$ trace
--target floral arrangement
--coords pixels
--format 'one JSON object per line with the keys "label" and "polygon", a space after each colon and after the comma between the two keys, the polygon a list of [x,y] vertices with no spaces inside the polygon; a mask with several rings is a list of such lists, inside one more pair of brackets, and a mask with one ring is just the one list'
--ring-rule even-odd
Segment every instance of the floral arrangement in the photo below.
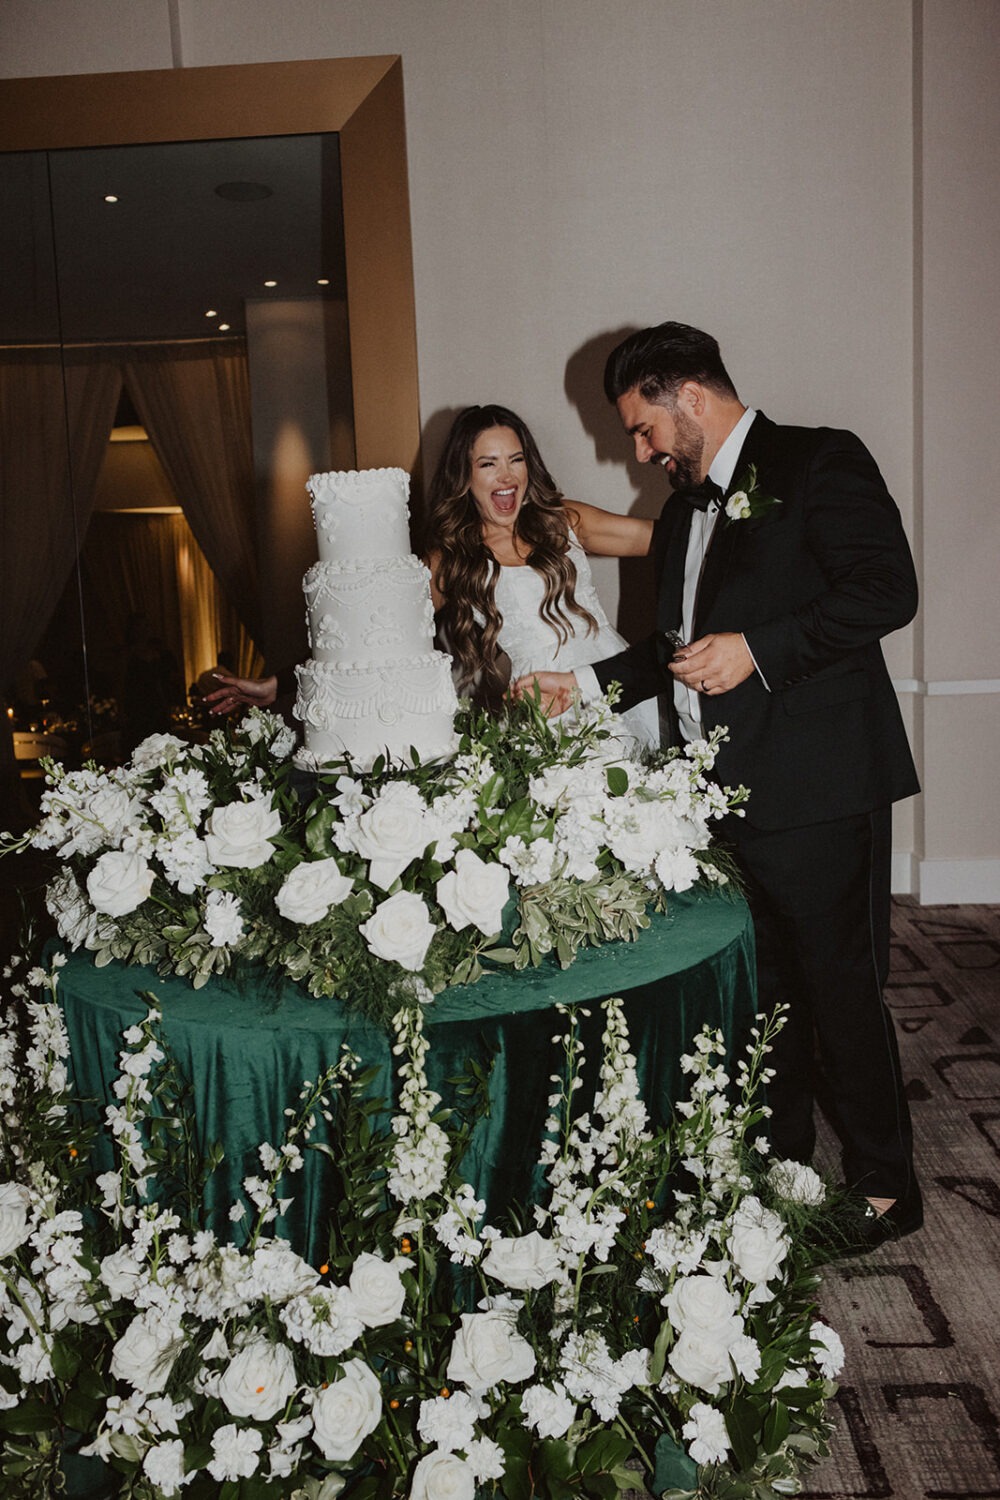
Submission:
{"label": "floral arrangement", "polygon": [[[200,1219],[200,1189],[214,1162],[191,1159],[181,1083],[166,1051],[156,1007],[124,1034],[120,1073],[103,1124],[114,1147],[114,1168],[94,1178],[89,1159],[92,1133],[71,1094],[67,1040],[57,1000],[58,962],[49,973],[17,960],[0,1035],[0,1464],[7,1500],[46,1500],[60,1488],[66,1448],[77,1435],[75,1462],[104,1463],[112,1493],[138,1500],[348,1500],[466,1500],[492,1495],[511,1500],[611,1500],[643,1479],[668,1500],[760,1500],[797,1492],[801,1469],[827,1450],[827,1404],[843,1357],[839,1337],[816,1316],[816,1249],[826,1213],[823,1182],[807,1167],[767,1161],[758,1097],[772,1024],[761,1025],[732,1085],[720,1066],[722,1037],[705,1030],[683,1062],[691,1092],[665,1133],[650,1132],[620,1000],[605,1001],[600,1058],[585,1058],[578,1011],[564,1009],[541,1159],[549,1186],[530,1226],[485,1224],[482,1203],[460,1172],[470,1124],[448,1113],[427,1086],[421,1009],[403,1006],[394,1019],[402,1089],[389,1127],[381,1130],[350,1055],[304,1086],[282,1143],[260,1145],[260,1164],[222,1237]],[[313,1144],[341,1163],[345,1193],[322,1266],[311,1267],[280,1234],[291,1179]]]}
{"label": "floral arrangement", "polygon": [[735,488],[725,503],[726,524],[756,518],[782,503],[778,498],[764,493],[759,486],[756,465],[751,464],[735,481]]}
{"label": "floral arrangement", "polygon": [[449,985],[476,981],[487,964],[537,965],[550,953],[567,966],[581,945],[634,937],[669,892],[728,877],[710,841],[711,824],[747,796],[708,780],[723,730],[709,739],[646,761],[630,758],[614,735],[616,721],[607,702],[582,711],[570,726],[546,719],[536,703],[511,704],[499,721],[467,709],[459,718],[460,749],[452,759],[408,766],[379,762],[364,775],[346,762],[309,775],[293,762],[294,736],[280,718],[255,708],[235,730],[218,728],[200,745],[161,733],[141,742],[124,768],[69,770],[47,761],[40,823],[11,849],[30,845],[57,853],[61,867],[46,896],[63,941],[92,951],[99,966],[115,959],[189,976],[196,987],[245,960],[267,965],[306,985],[312,994],[360,1002],[385,1022],[403,999],[426,998]]}

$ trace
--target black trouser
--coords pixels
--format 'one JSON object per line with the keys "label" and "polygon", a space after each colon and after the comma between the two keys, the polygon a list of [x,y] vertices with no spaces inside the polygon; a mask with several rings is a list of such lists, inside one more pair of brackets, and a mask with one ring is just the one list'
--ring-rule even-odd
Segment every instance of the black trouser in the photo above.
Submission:
{"label": "black trouser", "polygon": [[814,1060],[817,1047],[843,1146],[845,1181],[873,1197],[901,1197],[913,1183],[912,1129],[902,1081],[895,1032],[882,992],[888,971],[891,838],[891,809],[788,830],[764,831],[728,820],[730,836],[743,872],[755,924],[760,1005],[767,1012],[783,1002],[790,1010],[770,1061],[777,1073],[767,1092],[773,1112],[768,1131],[774,1154],[808,1162],[814,1148]]}

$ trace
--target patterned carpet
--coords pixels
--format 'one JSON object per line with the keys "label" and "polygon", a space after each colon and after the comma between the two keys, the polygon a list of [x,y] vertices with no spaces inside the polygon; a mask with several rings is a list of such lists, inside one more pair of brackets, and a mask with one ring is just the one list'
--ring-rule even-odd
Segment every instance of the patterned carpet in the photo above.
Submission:
{"label": "patterned carpet", "polygon": [[[844,1339],[848,1360],[838,1398],[840,1420],[831,1458],[813,1473],[806,1493],[815,1500],[949,1500],[953,1497],[1000,1497],[1000,906],[920,907],[912,897],[894,900],[892,966],[888,998],[896,1020],[916,1137],[917,1167],[925,1199],[925,1228],[917,1234],[826,1273],[822,1311]],[[830,1166],[837,1161],[829,1133],[823,1147]]]}

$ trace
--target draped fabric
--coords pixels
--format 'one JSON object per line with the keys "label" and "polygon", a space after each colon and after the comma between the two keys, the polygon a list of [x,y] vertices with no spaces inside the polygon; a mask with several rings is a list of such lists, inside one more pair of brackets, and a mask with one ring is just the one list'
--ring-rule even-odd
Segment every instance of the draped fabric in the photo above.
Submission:
{"label": "draped fabric", "polygon": [[131,347],[123,353],[123,374],[133,402],[193,532],[230,603],[254,639],[259,639],[259,591],[254,528],[254,482],[247,364],[241,344],[203,344]]}
{"label": "draped fabric", "polygon": [[[614,994],[624,998],[639,1085],[654,1127],[664,1126],[688,1087],[680,1062],[704,1024],[723,1030],[729,1075],[749,1036],[756,1010],[753,931],[748,908],[740,898],[695,893],[672,897],[667,915],[655,915],[636,941],[583,950],[565,972],[551,962],[515,973],[493,973],[474,986],[446,990],[425,1011],[428,1080],[449,1108],[459,1106],[458,1081],[472,1059],[489,1075],[489,1114],[477,1123],[461,1169],[487,1204],[487,1219],[495,1223],[510,1204],[537,1201],[543,1185],[538,1165],[553,1075],[562,1064],[554,1036],[564,1024],[553,1008]],[[111,1101],[123,1030],[146,1013],[150,994],[160,1003],[168,1049],[193,1087],[195,1140],[202,1153],[215,1141],[225,1146],[225,1157],[206,1185],[206,1224],[228,1238],[228,1211],[262,1141],[281,1142],[286,1105],[294,1104],[305,1078],[315,1079],[349,1047],[372,1072],[365,1086],[370,1098],[388,1100],[394,1093],[393,1038],[340,1001],[312,999],[299,985],[256,967],[230,979],[214,978],[196,992],[185,979],[115,962],[97,970],[89,953],[77,952],[60,972],[59,993],[71,1045],[71,1072],[76,1091],[101,1109]],[[307,1152],[305,1168],[295,1178],[293,1205],[278,1227],[307,1258],[323,1254],[328,1247],[328,1220],[336,1208],[336,1180],[321,1152]],[[602,1016],[596,1005],[582,1022],[587,1064],[581,1103],[589,1105],[595,1081]],[[94,1171],[111,1165],[109,1142],[99,1136]]]}
{"label": "draped fabric", "polygon": [[122,378],[116,362],[88,359],[79,363],[68,352],[64,378],[60,348],[0,351],[0,686],[10,683],[29,660],[50,619],[69,578],[92,511],[95,486],[117,408]]}
{"label": "draped fabric", "polygon": [[220,647],[232,648],[240,674],[259,672],[263,662],[235,612],[222,595],[219,585],[183,514],[101,512],[93,517],[88,542],[81,553],[84,593],[91,618],[98,609],[103,619],[93,622],[107,640],[121,640],[125,648],[124,627],[132,614],[145,614],[153,631],[180,655],[179,666],[184,688],[215,662]]}

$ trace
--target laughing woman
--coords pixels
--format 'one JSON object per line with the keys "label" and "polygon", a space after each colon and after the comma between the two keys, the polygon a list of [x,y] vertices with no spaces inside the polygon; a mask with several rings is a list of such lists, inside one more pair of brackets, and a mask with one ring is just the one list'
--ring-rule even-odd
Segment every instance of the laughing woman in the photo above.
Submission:
{"label": "laughing woman", "polygon": [[[432,591],[446,647],[454,657],[460,689],[488,703],[498,701],[510,679],[546,669],[570,670],[622,649],[625,642],[609,623],[593,583],[587,556],[645,556],[651,544],[653,522],[610,512],[564,498],[546,468],[530,430],[515,413],[499,405],[468,407],[454,422],[429,489],[423,551],[432,575]],[[621,715],[627,729],[643,746],[659,744],[657,702],[651,699]]]}

